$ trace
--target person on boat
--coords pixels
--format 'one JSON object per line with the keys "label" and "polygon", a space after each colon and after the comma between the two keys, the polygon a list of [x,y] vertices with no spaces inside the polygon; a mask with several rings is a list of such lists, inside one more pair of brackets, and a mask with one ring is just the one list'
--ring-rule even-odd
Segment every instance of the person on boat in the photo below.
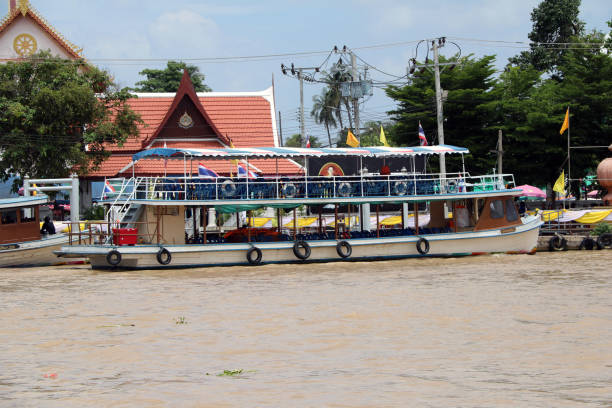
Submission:
{"label": "person on boat", "polygon": [[56,231],[53,222],[51,221],[49,216],[44,217],[44,222],[40,232],[42,233],[40,234],[47,234],[52,235],[56,233]]}
{"label": "person on boat", "polygon": [[380,170],[380,175],[390,175],[391,172],[389,166],[385,164],[384,164]]}

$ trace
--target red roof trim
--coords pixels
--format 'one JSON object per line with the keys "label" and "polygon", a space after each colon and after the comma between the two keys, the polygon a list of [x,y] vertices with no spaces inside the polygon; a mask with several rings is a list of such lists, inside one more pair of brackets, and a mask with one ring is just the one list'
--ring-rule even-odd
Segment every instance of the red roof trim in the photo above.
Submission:
{"label": "red roof trim", "polygon": [[206,112],[199,99],[187,70],[184,71],[180,84],[173,101],[164,118],[154,133],[142,141],[142,148],[145,148],[157,138],[178,106],[181,100],[185,97],[189,97],[200,113],[213,130],[215,134],[225,145],[230,146],[230,141],[224,136],[223,136]]}

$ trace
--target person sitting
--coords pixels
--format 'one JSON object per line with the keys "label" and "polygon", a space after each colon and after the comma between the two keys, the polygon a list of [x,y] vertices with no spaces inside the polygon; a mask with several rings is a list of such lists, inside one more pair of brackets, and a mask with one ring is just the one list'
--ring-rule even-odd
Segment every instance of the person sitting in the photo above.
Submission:
{"label": "person sitting", "polygon": [[56,231],[53,222],[51,221],[49,216],[44,217],[44,222],[40,232],[42,233],[40,234],[47,234],[52,235],[56,233]]}

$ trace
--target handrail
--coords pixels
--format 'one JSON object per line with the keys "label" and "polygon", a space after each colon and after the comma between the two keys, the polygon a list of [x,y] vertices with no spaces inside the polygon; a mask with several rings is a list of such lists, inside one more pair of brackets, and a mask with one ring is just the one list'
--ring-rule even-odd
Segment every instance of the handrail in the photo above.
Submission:
{"label": "handrail", "polygon": [[[139,195],[148,199],[160,199],[166,201],[188,201],[201,200],[206,201],[258,199],[305,199],[367,197],[414,196],[469,193],[504,190],[515,187],[514,177],[510,174],[496,174],[480,176],[471,176],[466,173],[447,173],[446,178],[439,174],[400,173],[402,174],[380,175],[372,174],[360,176],[259,177],[248,180],[243,177],[221,177],[208,179],[196,177],[157,177],[153,178],[139,177],[134,182],[134,187],[129,196],[125,198],[125,185],[112,206],[120,205],[119,212],[123,211],[130,201]],[[124,184],[132,183],[131,179]]]}

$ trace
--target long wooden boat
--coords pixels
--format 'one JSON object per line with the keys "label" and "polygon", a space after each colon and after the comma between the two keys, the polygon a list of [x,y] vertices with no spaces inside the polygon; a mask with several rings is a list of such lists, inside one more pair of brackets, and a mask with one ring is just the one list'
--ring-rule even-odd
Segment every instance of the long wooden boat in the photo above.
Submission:
{"label": "long wooden boat", "polygon": [[[534,253],[542,220],[535,216],[519,217],[513,198],[521,193],[515,187],[513,175],[501,174],[474,177],[465,172],[442,174],[426,174],[416,171],[415,158],[422,155],[465,154],[469,150],[453,146],[437,146],[402,148],[374,147],[350,149],[310,149],[288,148],[234,149],[150,149],[134,155],[133,162],[149,158],[183,159],[186,163],[183,176],[154,178],[134,177],[124,180],[115,196],[105,202],[108,207],[107,236],[97,244],[64,246],[57,254],[68,257],[88,257],[93,268],[134,269],[319,261],[362,260],[433,256],[457,256],[490,253]],[[362,163],[356,175],[314,175],[247,178],[198,176],[186,173],[194,159],[209,158],[245,161],[247,166],[249,158],[305,158],[319,158],[329,156],[355,157],[361,164],[365,158],[403,159],[411,170],[385,175],[366,173]],[[266,207],[275,208],[280,221],[280,209],[294,211],[293,229],[284,227],[278,222],[276,229],[264,231],[248,227],[221,235],[209,212],[226,213],[253,212]],[[322,207],[332,205],[335,219],[333,230],[320,224],[316,228],[298,233],[295,208],[306,206],[321,219]],[[398,229],[381,229],[378,221],[375,228],[367,225],[370,209],[386,205],[401,209],[402,223]],[[356,229],[338,222],[346,215],[338,213],[339,209],[357,210],[363,223]],[[186,214],[203,221],[208,215],[213,224],[212,232],[202,221],[202,228],[192,221],[193,233],[185,229]],[[428,215],[427,225],[419,225],[419,214],[423,220],[426,211]],[[406,222],[409,216],[415,221],[410,227]]]}
{"label": "long wooden boat", "polygon": [[48,197],[44,195],[4,199],[0,199],[0,267],[23,266],[38,266],[62,264],[67,262],[57,257],[53,252],[69,242],[69,235],[61,233],[50,235],[40,235],[39,206],[48,202]]}

